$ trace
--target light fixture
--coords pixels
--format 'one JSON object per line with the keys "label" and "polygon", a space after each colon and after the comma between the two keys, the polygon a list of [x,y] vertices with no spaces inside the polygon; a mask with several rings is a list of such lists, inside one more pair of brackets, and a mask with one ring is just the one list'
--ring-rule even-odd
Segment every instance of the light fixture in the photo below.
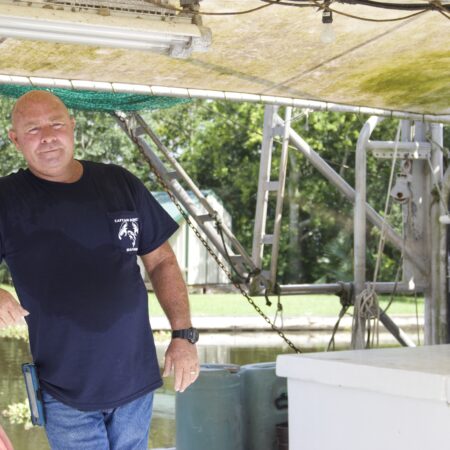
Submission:
{"label": "light fixture", "polygon": [[[16,2],[9,2],[8,8],[2,7],[6,2],[0,1],[0,37],[19,39],[38,40],[62,43],[90,45],[102,47],[111,47],[138,50],[146,50],[164,53],[177,58],[185,58],[190,56],[193,51],[206,51],[211,43],[211,32],[209,28],[192,23],[191,18],[185,16],[179,17],[173,15],[168,17],[160,13],[149,15],[136,12],[136,1],[124,3],[126,8],[123,15],[118,7],[108,13],[105,8],[101,9],[86,11],[51,10],[44,8],[30,8],[26,9],[22,6],[14,7]],[[91,5],[97,5],[112,2],[90,1]],[[135,7],[130,12],[130,3]],[[72,3],[66,0],[65,5]],[[83,5],[90,4],[85,1]],[[129,13],[134,11],[134,15]]]}
{"label": "light fixture", "polygon": [[333,21],[332,11],[328,9],[324,9],[322,15],[322,20],[323,26],[320,38],[323,43],[328,44],[334,42],[336,36],[332,25]]}

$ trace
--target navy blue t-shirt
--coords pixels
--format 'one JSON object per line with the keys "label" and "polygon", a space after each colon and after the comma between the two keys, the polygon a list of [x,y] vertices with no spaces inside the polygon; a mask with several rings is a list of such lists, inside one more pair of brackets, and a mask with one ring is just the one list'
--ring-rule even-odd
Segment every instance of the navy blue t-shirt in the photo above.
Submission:
{"label": "navy blue t-shirt", "polygon": [[145,255],[163,244],[178,227],[135,176],[118,166],[81,161],[84,169],[82,177],[76,182],[66,184],[39,179],[26,169],[0,179],[0,256],[8,263],[20,302],[30,313],[26,319],[29,329],[31,353],[38,368],[42,387],[60,401],[81,410],[95,410],[117,407],[157,388],[162,384],[149,320],[147,294],[137,262],[137,255]]}

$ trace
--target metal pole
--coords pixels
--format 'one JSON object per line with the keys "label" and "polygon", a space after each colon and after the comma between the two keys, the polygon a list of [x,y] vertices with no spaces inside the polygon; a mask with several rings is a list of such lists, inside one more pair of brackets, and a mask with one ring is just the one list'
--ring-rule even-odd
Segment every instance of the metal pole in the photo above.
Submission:
{"label": "metal pole", "polygon": [[[416,274],[414,268],[414,261],[409,261],[408,277],[412,277],[415,282],[429,283],[429,288],[424,291],[425,302],[424,309],[424,336],[425,344],[431,344],[436,343],[436,289],[432,286],[436,281],[435,277],[430,271],[432,259],[436,259],[433,248],[433,241],[437,236],[433,236],[432,223],[432,215],[436,214],[432,201],[431,193],[433,188],[432,175],[428,161],[416,160],[412,162],[411,176],[412,180],[410,187],[412,195],[408,211],[409,221],[405,230],[405,246],[419,254],[427,270],[422,274]],[[422,122],[414,122],[414,132],[413,141],[426,142],[426,124]],[[435,261],[432,266],[435,268]]]}
{"label": "metal pole", "polygon": [[273,142],[273,129],[275,125],[275,119],[278,107],[267,105],[265,109],[264,118],[263,138],[262,143],[258,188],[256,207],[257,214],[255,214],[255,219],[253,239],[252,256],[253,264],[261,270],[264,247],[263,242],[263,238],[266,229],[267,211],[267,207],[269,192],[265,185],[270,182],[271,165]]}
{"label": "metal pole", "polygon": [[359,294],[364,290],[366,275],[366,194],[366,180],[367,176],[366,159],[366,147],[370,137],[379,120],[378,117],[372,116],[366,122],[361,131],[356,145],[355,166],[355,194],[354,217],[354,273],[355,295]]}
{"label": "metal pole", "polygon": [[[319,294],[337,294],[341,292],[343,288],[350,289],[352,283],[346,282],[340,283],[316,284],[305,284],[279,285],[277,292],[281,295],[296,295]],[[411,294],[416,292],[421,293],[426,287],[421,285],[415,286],[411,286],[406,283],[382,282],[376,282],[374,286],[376,293],[382,294],[386,294],[394,292],[397,294]],[[365,287],[373,286],[373,283],[366,283]]]}
{"label": "metal pole", "polygon": [[[446,226],[439,223],[439,218],[443,211],[445,212],[447,208],[444,198],[439,196],[442,192],[435,192],[438,196],[432,207],[431,214],[432,257],[431,268],[433,294],[437,300],[436,303],[436,343],[440,344],[447,343],[447,296],[446,289],[447,281],[446,272],[447,264],[445,256],[447,247],[446,230]],[[433,191],[437,190],[439,185],[442,185],[444,173],[443,166],[443,153],[441,149],[443,145],[443,128],[442,124],[430,124],[431,137],[432,143],[431,159]]]}
{"label": "metal pole", "polygon": [[[442,323],[447,324],[446,335],[446,343],[450,343],[450,332],[449,328],[450,322],[450,307],[449,302],[450,298],[449,293],[449,257],[448,240],[449,230],[448,225],[442,223],[441,228],[440,264],[441,278],[441,283],[440,287],[441,291],[441,297],[445,303],[446,313],[445,318],[441,316]],[[443,203],[441,206],[442,215],[445,216],[448,214],[448,207],[450,195],[450,168],[447,168],[444,177],[442,185],[442,197]]]}
{"label": "metal pole", "polygon": [[[355,190],[310,147],[294,130],[290,129],[290,143],[303,154],[319,172],[341,191],[340,192],[350,201],[354,203],[355,195]],[[388,224],[385,225],[386,238],[393,246],[402,251],[403,247],[403,238]],[[382,228],[384,220],[370,205],[366,204],[366,212],[368,220],[379,229]],[[418,270],[423,273],[426,273],[426,269],[421,257],[413,253],[407,249],[403,252],[411,261],[415,262]],[[282,125],[284,120],[277,116],[278,123]]]}
{"label": "metal pole", "polygon": [[[354,281],[355,285],[354,296],[354,315],[360,315],[360,298],[358,297],[363,291],[365,287],[366,275],[366,177],[367,170],[366,166],[367,144],[371,135],[379,120],[377,116],[372,116],[366,122],[361,131],[356,145],[355,168],[355,195],[354,218]],[[352,348],[357,349],[365,348],[365,317],[361,315],[354,320],[355,328],[352,334]]]}
{"label": "metal pole", "polygon": [[388,315],[381,311],[380,316],[380,321],[382,322],[386,329],[388,329],[401,345],[407,347],[416,347],[416,345],[412,339],[400,328],[392,321]]}
{"label": "metal pole", "polygon": [[236,92],[165,86],[158,86],[127,83],[113,83],[101,81],[64,79],[58,78],[30,77],[4,74],[0,74],[0,84],[14,84],[24,86],[81,90],[88,90],[105,92],[139,94],[153,96],[166,96],[180,98],[222,100],[238,102],[259,103],[282,106],[290,106],[296,108],[310,109],[316,111],[346,112],[358,114],[373,115],[403,119],[420,120],[428,122],[450,123],[450,115],[421,114],[403,111],[398,111],[340,104],[322,101],[306,100],[294,98]]}
{"label": "metal pole", "polygon": [[272,286],[275,284],[279,249],[283,204],[284,200],[285,186],[287,168],[288,156],[289,134],[292,108],[287,106],[285,114],[285,125],[284,129],[281,153],[278,186],[274,224],[273,241],[272,248],[270,272],[270,279]]}

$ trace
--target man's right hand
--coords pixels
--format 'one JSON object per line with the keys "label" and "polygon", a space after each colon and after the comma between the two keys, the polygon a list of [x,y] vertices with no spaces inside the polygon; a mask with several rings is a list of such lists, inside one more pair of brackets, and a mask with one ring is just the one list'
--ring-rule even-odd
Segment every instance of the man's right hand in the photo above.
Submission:
{"label": "man's right hand", "polygon": [[21,306],[15,298],[7,291],[3,289],[0,289],[0,328],[10,326],[16,324],[22,323],[22,319],[30,313]]}

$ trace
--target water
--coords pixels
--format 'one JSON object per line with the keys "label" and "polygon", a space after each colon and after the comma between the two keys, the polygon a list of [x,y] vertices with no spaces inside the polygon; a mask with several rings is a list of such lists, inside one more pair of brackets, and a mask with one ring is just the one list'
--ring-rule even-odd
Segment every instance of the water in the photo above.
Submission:
{"label": "water", "polygon": [[[272,333],[219,333],[217,334],[202,334],[201,340],[198,346],[201,363],[229,363],[241,365],[262,362],[275,361],[278,354],[292,353],[291,349],[281,341],[277,335]],[[21,371],[21,364],[31,360],[29,353],[28,344],[23,341],[12,339],[0,338],[0,412],[6,409],[9,404],[25,401],[26,397]],[[166,447],[175,447],[175,394],[173,390],[173,382],[172,378],[167,378],[163,387],[156,392],[149,448]],[[13,443],[15,450],[48,450],[49,448],[43,429],[35,427],[25,431],[23,424],[10,424],[5,417],[0,417],[0,421]],[[329,333],[291,333],[290,337],[296,345],[307,351],[325,350],[329,337]],[[157,344],[158,358],[162,363],[168,340]],[[338,335],[336,341],[341,346],[347,343],[349,338],[348,334]]]}

